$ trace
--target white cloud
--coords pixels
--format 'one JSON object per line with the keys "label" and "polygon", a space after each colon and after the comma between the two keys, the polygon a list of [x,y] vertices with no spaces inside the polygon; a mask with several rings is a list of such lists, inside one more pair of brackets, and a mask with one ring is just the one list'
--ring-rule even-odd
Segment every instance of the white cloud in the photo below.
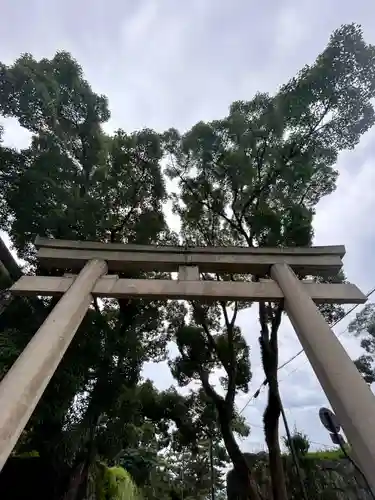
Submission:
{"label": "white cloud", "polygon": [[281,12],[278,18],[275,33],[274,32],[275,39],[276,55],[279,57],[298,51],[301,43],[305,42],[309,35],[309,19],[306,14],[302,20],[301,18],[298,5],[295,3],[289,3]]}
{"label": "white cloud", "polygon": [[9,147],[18,149],[22,148],[26,148],[29,144],[31,139],[32,134],[26,129],[19,125],[18,121],[14,118],[0,118],[0,125],[4,128],[4,132],[2,136],[2,139],[5,145]]}

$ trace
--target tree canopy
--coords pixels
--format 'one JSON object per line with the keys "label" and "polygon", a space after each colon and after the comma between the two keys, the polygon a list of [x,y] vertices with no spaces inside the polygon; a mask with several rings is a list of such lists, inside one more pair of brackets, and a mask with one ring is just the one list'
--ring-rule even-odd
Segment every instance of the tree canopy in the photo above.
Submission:
{"label": "tree canopy", "polygon": [[[324,52],[272,95],[258,92],[251,100],[231,103],[227,117],[209,122],[200,122],[183,134],[172,128],[162,133],[147,129],[127,133],[121,129],[109,134],[102,127],[110,118],[107,98],[94,92],[77,62],[67,52],[59,52],[51,59],[38,60],[26,53],[9,66],[0,63],[0,116],[14,118],[33,135],[29,147],[19,150],[0,145],[0,229],[8,234],[19,257],[26,262],[24,273],[61,275],[66,269],[43,270],[35,260],[35,235],[53,238],[148,244],[216,245],[227,246],[310,246],[313,241],[313,219],[318,201],[335,190],[338,173],[334,168],[340,151],[353,148],[374,123],[375,71],[375,47],[365,43],[359,25],[344,25],[333,33]],[[84,499],[98,476],[110,491],[110,469],[122,485],[126,478],[115,467],[123,467],[146,498],[209,498],[213,487],[223,495],[225,471],[231,461],[245,499],[260,499],[259,489],[250,464],[237,439],[251,432],[236,408],[236,395],[248,392],[251,382],[251,337],[237,326],[238,312],[253,305],[247,302],[198,303],[108,299],[94,302],[17,445],[16,454],[35,451],[41,459],[51,461],[64,486],[55,498]],[[277,376],[278,360],[278,331],[283,315],[282,303],[259,303],[259,339],[269,395],[264,420],[274,500],[287,498],[278,428],[281,405]],[[31,302],[20,297],[0,308],[0,378],[4,375],[57,301],[44,298]],[[161,391],[141,375],[145,362],[167,361],[177,386]],[[203,280],[257,281],[267,276],[232,275],[200,273]],[[178,233],[171,226],[164,207],[169,199],[182,225]],[[331,324],[344,313],[339,306],[321,306],[321,311]],[[122,273],[125,278],[170,277],[167,273]],[[177,180],[175,193],[166,188],[169,179]],[[170,341],[177,347],[177,356],[170,355]],[[343,281],[344,275],[328,277],[328,281]]]}

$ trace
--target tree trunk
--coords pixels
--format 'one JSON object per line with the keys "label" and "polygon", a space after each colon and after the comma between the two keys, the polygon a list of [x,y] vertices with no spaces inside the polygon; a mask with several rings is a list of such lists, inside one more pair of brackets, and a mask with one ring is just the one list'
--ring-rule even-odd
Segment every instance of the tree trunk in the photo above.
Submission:
{"label": "tree trunk", "polygon": [[257,486],[253,478],[245,457],[241,451],[234,437],[231,427],[231,421],[225,408],[221,406],[220,410],[218,407],[219,421],[222,435],[227,451],[232,462],[233,463],[235,480],[238,485],[235,496],[230,494],[230,488],[227,488],[228,496],[228,500],[260,500],[260,497]]}
{"label": "tree trunk", "polygon": [[68,486],[62,500],[78,500],[78,495],[81,489],[82,484],[84,483],[88,472],[86,461],[77,464],[73,469],[71,475],[69,479]]}
{"label": "tree trunk", "polygon": [[7,289],[3,290],[0,290],[0,314],[8,307],[13,300],[14,300],[15,296],[10,293]]}
{"label": "tree trunk", "polygon": [[269,382],[269,391],[268,404],[264,414],[264,422],[266,443],[269,451],[269,463],[273,496],[273,500],[287,500],[288,498],[286,489],[284,472],[279,441],[279,419],[281,412],[278,386],[275,373]]}
{"label": "tree trunk", "polygon": [[[279,304],[276,309],[273,310],[270,303],[267,308],[264,303],[259,303],[259,312],[261,327],[261,333],[260,342],[263,366],[269,388],[268,397],[268,403],[264,415],[264,426],[266,442],[269,452],[269,463],[273,496],[273,500],[288,500],[279,440],[279,420],[281,412],[280,396],[278,386],[277,374],[278,372],[278,340],[277,338],[278,330],[281,320],[282,308]],[[271,326],[271,335],[269,329],[269,323]]]}

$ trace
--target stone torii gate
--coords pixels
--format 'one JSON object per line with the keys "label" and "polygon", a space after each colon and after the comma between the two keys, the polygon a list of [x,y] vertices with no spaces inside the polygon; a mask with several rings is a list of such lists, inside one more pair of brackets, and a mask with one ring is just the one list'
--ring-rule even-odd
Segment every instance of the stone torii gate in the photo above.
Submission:
{"label": "stone torii gate", "polygon": [[[22,276],[10,289],[15,295],[44,296],[61,296],[60,300],[1,382],[0,387],[0,471],[10,454],[69,345],[89,307],[93,297],[205,300],[284,301],[284,306],[304,350],[351,444],[359,465],[375,492],[375,398],[353,363],[314,304],[321,303],[364,303],[367,299],[354,284],[318,284],[311,281],[300,281],[295,274],[310,276],[318,274],[334,275],[341,267],[345,250],[343,246],[299,248],[258,248],[210,247],[198,248],[145,246],[45,239],[37,237],[35,244],[38,249],[38,258],[42,268],[57,268],[78,272],[78,275],[66,274],[62,277]],[[272,278],[254,282],[216,281],[200,281],[200,272],[248,274]],[[178,280],[142,279],[120,279],[115,273],[140,271],[178,272]]]}

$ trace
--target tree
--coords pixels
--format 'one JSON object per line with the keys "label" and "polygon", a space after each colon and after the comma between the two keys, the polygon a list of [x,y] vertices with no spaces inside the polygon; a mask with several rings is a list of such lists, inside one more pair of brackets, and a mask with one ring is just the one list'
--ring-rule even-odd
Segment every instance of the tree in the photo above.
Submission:
{"label": "tree", "polygon": [[348,331],[361,339],[360,345],[365,350],[366,354],[362,354],[355,362],[358,369],[368,384],[371,384],[375,382],[375,303],[370,303],[365,306],[361,312],[357,314],[355,319],[349,324]]}
{"label": "tree", "polygon": [[[344,25],[333,33],[326,48],[311,66],[306,66],[273,96],[259,93],[250,101],[233,102],[226,118],[208,123],[200,122],[182,136],[174,129],[164,135],[165,146],[170,156],[167,174],[178,181],[180,193],[174,195],[174,211],[181,217],[181,241],[186,245],[282,246],[311,246],[313,235],[312,224],[316,203],[334,190],[337,174],[333,167],[341,150],[355,147],[363,133],[374,124],[374,111],[371,101],[375,94],[375,48],[365,43],[359,25]],[[248,484],[247,497],[257,498],[255,490],[247,479],[248,468],[241,452],[231,433],[235,396],[238,390],[246,390],[250,380],[248,356],[249,348],[235,324],[236,315],[242,304],[222,304],[204,308],[193,303],[189,321],[175,330],[180,353],[173,371],[181,383],[198,378],[206,392],[215,401],[220,419],[221,431],[231,460]],[[278,355],[277,336],[283,313],[281,304],[259,303],[262,361],[269,388],[268,404],[264,414],[265,436],[269,450],[274,499],[286,500],[286,494],[279,443],[278,424],[280,413],[280,399],[277,377]],[[225,371],[226,396],[222,397],[209,380],[209,373],[219,366]],[[264,276],[206,276],[202,279],[258,280]],[[341,310],[323,309],[329,319],[340,316]]]}
{"label": "tree", "polygon": [[132,476],[147,498],[169,498],[171,491],[186,498],[208,498],[212,485],[217,492],[223,491],[224,469],[228,462],[228,457],[217,429],[214,405],[204,404],[207,398],[203,390],[198,393],[192,392],[184,397],[173,388],[158,393],[150,382],[142,386],[142,415],[148,415],[147,434],[138,444],[136,449],[128,447],[120,453],[119,462]]}
{"label": "tree", "polygon": [[218,439],[213,440],[212,447],[213,464],[211,469],[210,458],[210,439],[198,439],[197,448],[193,451],[188,448],[184,448],[180,451],[172,448],[169,452],[166,459],[170,472],[172,473],[173,481],[179,491],[183,492],[183,498],[200,499],[206,499],[211,497],[211,492],[213,487],[215,493],[221,493],[224,489],[224,470],[227,460],[225,449]]}
{"label": "tree", "polygon": [[291,437],[291,443],[285,435],[283,438],[283,442],[289,453],[293,452],[292,451],[292,445],[296,453],[299,458],[306,456],[310,448],[310,443],[309,439],[307,435],[295,429]]}
{"label": "tree", "polygon": [[[179,351],[179,356],[169,363],[173,375],[181,386],[185,386],[194,381],[200,381],[205,394],[204,399],[202,390],[200,398],[209,408],[207,425],[209,430],[209,422],[218,422],[223,440],[229,455],[233,463],[237,463],[240,471],[248,484],[247,465],[234,436],[236,430],[242,433],[248,434],[248,429],[242,425],[234,406],[235,395],[239,389],[247,392],[251,377],[249,357],[249,350],[239,328],[234,325],[239,307],[236,303],[232,312],[229,305],[224,303],[209,306],[203,305],[193,302],[190,315],[183,304],[176,304],[170,321],[170,329],[174,334]],[[224,373],[219,382],[225,389],[225,395],[220,394],[209,380],[210,373],[216,368],[222,368]],[[257,498],[256,485],[252,482],[248,485],[252,490],[253,498]],[[221,310],[225,319],[224,326],[221,322]],[[208,275],[202,275],[203,279],[213,279]]]}
{"label": "tree", "polygon": [[[106,98],[96,95],[83,77],[82,70],[69,54],[61,52],[50,60],[35,61],[30,55],[24,55],[11,66],[0,65],[0,114],[14,117],[33,134],[30,146],[22,151],[1,150],[1,155],[7,159],[2,165],[0,180],[0,229],[8,232],[19,256],[26,260],[28,272],[49,274],[36,265],[33,242],[36,235],[58,238],[140,243],[156,243],[173,241],[173,236],[166,225],[161,208],[166,196],[160,165],[162,150],[158,135],[149,129],[128,134],[120,130],[110,137],[103,134],[102,125],[109,117]],[[36,449],[41,457],[53,462],[58,473],[65,474],[68,465],[68,484],[65,500],[84,497],[92,467],[102,459],[112,462],[124,447],[137,447],[148,423],[141,404],[144,395],[151,392],[147,383],[141,384],[141,369],[145,361],[163,359],[168,336],[163,325],[166,309],[162,303],[129,300],[125,301],[106,300],[90,309],[27,427],[18,448]],[[56,302],[43,299],[41,314],[35,315],[19,301],[14,301],[1,316],[1,342],[0,367],[3,376]],[[52,274],[61,274],[65,270],[53,269]]]}

